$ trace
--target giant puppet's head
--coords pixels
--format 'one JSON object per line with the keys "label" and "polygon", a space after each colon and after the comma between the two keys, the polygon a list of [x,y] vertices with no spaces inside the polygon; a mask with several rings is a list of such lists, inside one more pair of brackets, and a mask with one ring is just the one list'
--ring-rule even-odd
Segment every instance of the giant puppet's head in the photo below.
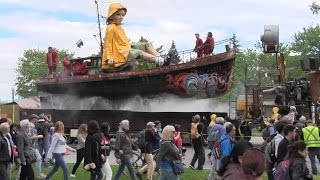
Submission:
{"label": "giant puppet's head", "polygon": [[[127,9],[120,3],[112,3],[109,7],[107,18],[107,20],[109,23],[113,21],[121,21],[120,24],[122,21],[123,20],[118,18],[121,18],[118,16],[124,17],[126,15],[127,11]],[[118,12],[119,14],[119,15],[117,14]]]}

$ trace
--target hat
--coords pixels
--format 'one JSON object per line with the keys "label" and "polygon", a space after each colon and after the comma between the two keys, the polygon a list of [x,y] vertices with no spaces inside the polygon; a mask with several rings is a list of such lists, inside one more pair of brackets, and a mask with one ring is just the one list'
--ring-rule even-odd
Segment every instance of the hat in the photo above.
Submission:
{"label": "hat", "polygon": [[199,33],[195,33],[195,35],[199,35]]}
{"label": "hat", "polygon": [[31,114],[28,119],[30,120],[34,118],[40,119],[38,118],[40,117],[35,114]]}
{"label": "hat", "polygon": [[195,120],[200,120],[201,119],[200,115],[196,114],[197,115],[194,115],[192,119]]}
{"label": "hat", "polygon": [[296,111],[296,107],[294,106],[290,106],[290,110],[292,111]]}
{"label": "hat", "polygon": [[152,127],[155,126],[154,122],[149,122],[145,125],[148,127]]}
{"label": "hat", "polygon": [[108,19],[116,12],[119,10],[124,10],[126,15],[127,11],[127,9],[120,3],[112,3],[109,7],[107,18]]}

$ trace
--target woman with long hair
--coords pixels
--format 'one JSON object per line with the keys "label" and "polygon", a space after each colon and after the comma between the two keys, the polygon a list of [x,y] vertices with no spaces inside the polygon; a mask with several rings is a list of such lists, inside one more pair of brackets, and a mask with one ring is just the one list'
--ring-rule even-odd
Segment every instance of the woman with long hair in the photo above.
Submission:
{"label": "woman with long hair", "polygon": [[308,168],[306,164],[306,160],[305,159],[308,154],[308,149],[305,142],[301,140],[299,140],[288,147],[288,153],[286,159],[290,161],[289,168],[289,173],[291,177],[291,179],[296,180],[310,180],[312,179],[312,175],[309,172]]}
{"label": "woman with long hair", "polygon": [[112,149],[119,153],[119,150],[112,146],[110,141],[111,137],[109,135],[110,127],[108,123],[109,122],[103,122],[101,125],[100,129],[101,131],[101,140],[102,138],[101,145],[102,153],[105,157],[105,160],[103,161],[102,168],[103,178],[101,179],[111,180],[112,176],[112,170],[109,163],[108,158]]}
{"label": "woman with long hair", "polygon": [[[246,140],[241,140],[237,141],[232,151],[230,156],[228,156],[224,157],[221,161],[221,165],[217,172],[219,176],[220,176],[225,180],[231,180],[236,179],[241,172],[242,172],[242,168],[240,162],[240,161],[242,158],[243,153],[248,149],[253,147],[253,145],[249,142]],[[215,176],[215,174],[212,174],[212,180]]]}
{"label": "woman with long hair", "polygon": [[64,157],[65,154],[67,149],[73,152],[76,152],[76,150],[70,147],[66,144],[66,140],[64,136],[64,126],[63,122],[59,121],[58,120],[55,124],[54,133],[50,147],[45,160],[45,164],[46,162],[47,164],[52,157],[52,155],[55,160],[55,164],[53,168],[46,177],[45,180],[49,180],[57,171],[59,167],[61,167],[63,171],[64,180],[68,180],[68,169]]}
{"label": "woman with long hair", "polygon": [[175,130],[174,126],[170,125],[168,125],[164,127],[162,134],[162,139],[160,148],[156,160],[156,166],[155,171],[158,172],[160,168],[161,169],[160,173],[159,180],[178,180],[180,179],[179,175],[174,174],[173,169],[172,171],[171,161],[177,160],[181,160],[181,157],[179,153],[179,149],[176,147],[174,143],[173,144],[175,134]]}
{"label": "woman with long hair", "polygon": [[240,158],[240,163],[242,167],[242,173],[235,179],[240,180],[263,180],[263,178],[262,176],[266,169],[266,161],[264,152],[259,149],[255,148],[248,148],[243,154],[241,160]]}
{"label": "woman with long hair", "polygon": [[87,125],[82,123],[78,129],[77,138],[77,158],[76,163],[73,167],[72,172],[70,175],[70,177],[76,177],[75,174],[77,169],[84,158],[85,152],[85,143],[87,135]]}
{"label": "woman with long hair", "polygon": [[101,180],[103,176],[102,171],[101,173],[102,162],[105,158],[101,153],[101,138],[99,132],[99,125],[97,121],[95,120],[91,120],[88,124],[88,135],[85,142],[85,151],[84,168],[89,171],[91,171],[91,180]]}

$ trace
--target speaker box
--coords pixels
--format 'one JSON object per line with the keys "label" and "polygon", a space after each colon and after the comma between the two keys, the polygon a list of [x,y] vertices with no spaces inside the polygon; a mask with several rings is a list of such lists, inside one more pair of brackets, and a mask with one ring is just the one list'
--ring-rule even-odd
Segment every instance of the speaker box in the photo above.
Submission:
{"label": "speaker box", "polygon": [[310,70],[315,71],[316,71],[320,70],[319,67],[319,60],[320,59],[311,57],[309,58]]}

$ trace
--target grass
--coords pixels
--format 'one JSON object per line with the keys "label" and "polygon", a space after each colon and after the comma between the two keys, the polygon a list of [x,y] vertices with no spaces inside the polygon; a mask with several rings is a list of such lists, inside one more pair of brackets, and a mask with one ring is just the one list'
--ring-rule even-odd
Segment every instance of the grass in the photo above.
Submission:
{"label": "grass", "polygon": [[[202,171],[193,170],[189,168],[185,168],[185,173],[183,173],[180,177],[181,180],[193,180],[197,179],[200,180],[205,180],[210,172],[209,170],[200,170]],[[76,174],[76,178],[68,178],[71,180],[83,180],[90,179],[90,172],[86,172],[83,168],[82,164],[81,164],[78,169]],[[51,179],[52,180],[59,180],[63,179],[63,175],[61,167],[56,174],[55,173]],[[114,175],[116,174],[118,167],[117,165],[111,165],[112,170]],[[52,168],[52,167],[50,168],[43,168],[43,173],[47,175]],[[17,170],[14,169],[12,172],[12,180],[15,180],[15,178],[17,174]],[[129,180],[132,179],[128,176],[122,175],[120,179],[123,180]],[[73,164],[68,164],[69,174],[73,168]],[[316,176],[312,178],[314,179],[312,180],[320,180],[320,176]],[[268,179],[265,173],[263,176],[264,180]],[[144,179],[146,179],[146,176],[144,176]],[[124,170],[127,171],[127,169]],[[125,173],[128,174],[130,173]],[[159,178],[154,178],[157,179]]]}

